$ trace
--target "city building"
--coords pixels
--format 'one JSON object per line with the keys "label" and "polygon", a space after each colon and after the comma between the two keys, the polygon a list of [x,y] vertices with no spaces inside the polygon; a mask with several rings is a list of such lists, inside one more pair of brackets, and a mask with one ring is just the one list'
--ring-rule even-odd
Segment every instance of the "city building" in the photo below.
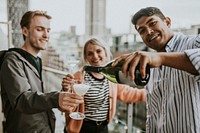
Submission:
{"label": "city building", "polygon": [[[89,36],[93,35],[102,37],[110,45],[114,58],[124,53],[127,53],[138,50],[148,50],[142,41],[138,34],[131,31],[131,29],[129,33],[121,34],[111,34],[111,30],[106,28],[105,18],[106,12],[106,0],[85,0],[86,4],[85,28],[86,30],[84,35],[76,35],[76,26],[71,26],[70,28],[65,30],[61,32],[55,32],[51,34],[51,38],[48,49],[40,54],[43,59],[44,71],[44,80],[46,88],[52,88],[45,91],[60,90],[61,87],[60,84],[63,77],[66,73],[72,72],[77,70],[81,67],[83,62],[82,57],[82,47],[85,39]],[[6,19],[2,20],[0,18],[0,50],[7,49],[11,47],[20,47],[23,43],[23,39],[21,33],[21,29],[19,25],[20,18],[24,12],[26,12],[29,8],[29,0],[0,0],[0,16],[6,16]],[[133,128],[129,131],[136,132],[136,130],[145,130],[146,112],[145,108],[145,104],[133,104],[129,105],[118,101],[118,106],[115,118],[110,126],[110,132],[115,133],[122,133],[128,132],[128,121],[129,122],[128,118],[131,112],[132,123],[131,128]],[[188,29],[173,29],[176,31],[180,31],[186,34],[195,34],[195,35],[200,33],[200,25],[193,25]],[[57,123],[57,132],[60,132],[64,125],[64,116],[56,110],[58,119],[62,123]],[[129,113],[128,111],[129,107],[133,109]],[[1,113],[0,119],[2,122],[3,116]],[[2,126],[0,123],[0,133],[2,130]]]}

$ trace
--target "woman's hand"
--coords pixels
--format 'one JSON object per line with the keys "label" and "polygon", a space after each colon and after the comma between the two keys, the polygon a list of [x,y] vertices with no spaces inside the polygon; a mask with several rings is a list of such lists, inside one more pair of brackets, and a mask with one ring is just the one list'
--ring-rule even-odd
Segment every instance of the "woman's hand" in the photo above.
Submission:
{"label": "woman's hand", "polygon": [[63,78],[62,83],[62,87],[63,91],[70,92],[72,91],[72,87],[74,80],[74,76],[72,74],[68,74]]}

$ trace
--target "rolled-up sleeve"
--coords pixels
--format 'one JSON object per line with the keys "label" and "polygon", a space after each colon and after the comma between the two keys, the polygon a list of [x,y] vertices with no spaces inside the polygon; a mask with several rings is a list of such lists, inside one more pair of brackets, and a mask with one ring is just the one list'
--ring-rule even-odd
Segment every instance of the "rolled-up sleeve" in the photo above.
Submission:
{"label": "rolled-up sleeve", "polygon": [[199,75],[195,77],[199,80],[200,80],[200,48],[195,48],[197,49],[193,49],[185,50],[185,52],[191,62],[197,71],[198,71]]}

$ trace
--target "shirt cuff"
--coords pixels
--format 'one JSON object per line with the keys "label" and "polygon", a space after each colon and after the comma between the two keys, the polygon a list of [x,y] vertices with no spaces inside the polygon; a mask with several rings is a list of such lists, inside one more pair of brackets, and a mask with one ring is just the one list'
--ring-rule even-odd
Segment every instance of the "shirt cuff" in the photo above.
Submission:
{"label": "shirt cuff", "polygon": [[[198,72],[200,76],[200,48],[196,48],[198,49],[191,49],[183,51],[186,53],[184,54],[186,54],[193,65]],[[198,77],[200,77],[199,75]]]}

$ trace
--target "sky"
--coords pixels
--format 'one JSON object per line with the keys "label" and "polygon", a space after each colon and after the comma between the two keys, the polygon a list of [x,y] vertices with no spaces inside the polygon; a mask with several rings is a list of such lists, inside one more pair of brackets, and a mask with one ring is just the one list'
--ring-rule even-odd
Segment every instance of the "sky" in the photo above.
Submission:
{"label": "sky", "polygon": [[[165,15],[171,18],[172,22],[172,28],[189,28],[191,25],[200,24],[200,0],[106,0],[106,27],[111,29],[112,34],[119,34],[126,33],[130,31],[130,27],[133,28],[130,22],[132,15],[137,11],[142,8],[149,6],[155,6],[161,9]],[[33,10],[46,10],[53,18],[51,22],[52,31],[64,31],[69,30],[70,25],[76,26],[77,34],[84,34],[85,30],[85,0],[29,0],[29,8]]]}

